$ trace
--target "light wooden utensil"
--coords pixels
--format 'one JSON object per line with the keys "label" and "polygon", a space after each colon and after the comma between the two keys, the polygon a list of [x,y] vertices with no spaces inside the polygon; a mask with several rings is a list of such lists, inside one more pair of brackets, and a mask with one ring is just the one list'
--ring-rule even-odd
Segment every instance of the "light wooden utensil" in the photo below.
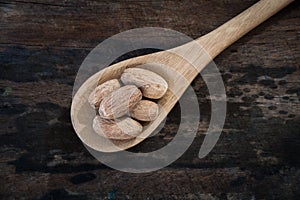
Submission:
{"label": "light wooden utensil", "polygon": [[[127,149],[140,143],[156,129],[173,107],[179,98],[184,92],[189,85],[198,74],[209,62],[230,45],[257,26],[293,1],[294,0],[262,0],[257,3],[215,30],[195,40],[197,44],[191,42],[173,49],[137,57],[120,62],[102,70],[89,78],[79,89],[73,99],[71,110],[71,117],[73,126],[80,139],[87,145],[95,150],[103,152],[114,152]],[[148,63],[158,63],[162,65],[153,65],[150,69],[165,78],[169,85],[169,89],[165,95],[158,102],[163,109],[158,118],[145,127],[141,136],[129,141],[113,141],[113,143],[107,139],[97,135],[93,130],[92,125],[92,121],[95,115],[95,110],[92,109],[87,101],[88,97],[91,92],[97,85],[114,78],[119,78],[124,69]],[[193,62],[187,62],[185,58]],[[203,48],[198,48],[200,44]],[[143,67],[147,68],[147,64]]]}

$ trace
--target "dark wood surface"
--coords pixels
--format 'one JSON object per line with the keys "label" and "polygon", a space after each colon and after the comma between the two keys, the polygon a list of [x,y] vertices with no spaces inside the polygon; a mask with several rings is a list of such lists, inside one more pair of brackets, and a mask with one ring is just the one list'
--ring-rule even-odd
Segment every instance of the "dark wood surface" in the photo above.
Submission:
{"label": "dark wood surface", "polygon": [[[207,89],[201,77],[197,77],[192,84],[200,101],[201,119],[198,134],[194,143],[182,157],[167,168],[152,173],[140,174],[123,173],[109,168],[100,163],[89,154],[73,130],[70,119],[70,106],[72,98],[72,88],[78,68],[91,49],[108,37],[123,31],[134,28],[153,26],[173,29],[196,38],[214,29],[256,2],[255,0],[169,1],[64,1],[44,0],[14,1],[0,0],[0,123],[0,199],[7,199],[248,199],[299,199],[300,193],[300,73],[300,22],[299,1],[293,3],[248,34],[223,52],[215,60],[222,74],[228,97],[226,123],[220,139],[211,153],[203,159],[198,159],[197,154],[209,122],[210,114],[210,105]],[[133,151],[149,151],[164,145],[173,137],[179,114],[177,105],[168,117],[167,125],[161,133],[137,146]]]}

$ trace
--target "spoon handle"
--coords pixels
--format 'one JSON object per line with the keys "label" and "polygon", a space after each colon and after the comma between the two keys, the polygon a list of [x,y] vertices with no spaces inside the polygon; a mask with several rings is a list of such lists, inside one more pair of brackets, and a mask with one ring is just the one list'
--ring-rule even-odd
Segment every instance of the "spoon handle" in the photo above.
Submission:
{"label": "spoon handle", "polygon": [[254,28],[276,13],[293,1],[294,0],[261,0],[246,10],[227,22],[211,32],[197,39],[210,56],[213,58],[215,57],[225,49]]}

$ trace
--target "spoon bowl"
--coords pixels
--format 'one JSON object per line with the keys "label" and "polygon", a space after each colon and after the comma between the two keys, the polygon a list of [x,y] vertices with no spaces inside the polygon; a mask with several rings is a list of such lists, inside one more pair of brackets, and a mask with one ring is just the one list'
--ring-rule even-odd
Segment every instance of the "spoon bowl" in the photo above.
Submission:
{"label": "spoon bowl", "polygon": [[[165,118],[194,78],[198,73],[194,66],[175,53],[176,47],[175,49],[146,55],[137,57],[120,62],[110,66],[100,71],[89,78],[79,89],[73,99],[71,110],[71,116],[73,125],[76,132],[83,142],[90,147],[96,150],[104,152],[113,152],[127,149],[141,142],[149,136],[160,124]],[[150,122],[143,128],[143,132],[136,138],[129,140],[110,140],[102,137],[95,133],[92,127],[92,121],[96,114],[95,110],[88,104],[88,97],[94,88],[98,85],[108,80],[115,79],[115,78],[119,79],[123,71],[127,68],[131,68],[132,67],[137,67],[150,70],[162,76],[167,82],[169,87],[165,95],[157,101],[160,107],[160,114],[154,121]],[[182,84],[177,84],[179,82]]]}

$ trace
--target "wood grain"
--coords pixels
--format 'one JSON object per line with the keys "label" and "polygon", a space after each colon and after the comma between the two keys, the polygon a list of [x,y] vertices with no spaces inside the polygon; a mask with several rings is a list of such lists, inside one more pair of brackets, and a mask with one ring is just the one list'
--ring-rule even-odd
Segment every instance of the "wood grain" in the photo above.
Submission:
{"label": "wood grain", "polygon": [[217,55],[240,38],[266,20],[278,12],[292,2],[294,0],[261,0],[229,21],[224,24],[213,31],[197,39],[212,58],[216,57]]}
{"label": "wood grain", "polygon": [[[108,168],[96,161],[86,150],[74,133],[69,116],[72,94],[72,86],[79,66],[90,50],[107,37],[131,28],[153,26],[170,28],[196,38],[213,30],[255,3],[257,0],[241,0],[181,1],[116,1],[112,2],[88,1],[58,1],[50,0],[10,1],[2,0],[0,4],[0,80],[0,142],[0,191],[2,199],[60,199],[65,198],[95,199],[113,197],[117,199],[157,199],[161,198],[166,199],[217,199],[296,199],[299,195],[299,152],[300,144],[299,131],[300,108],[299,99],[300,53],[299,42],[300,25],[299,0],[293,3],[249,33],[216,57],[215,61],[220,70],[226,86],[228,112],[224,130],[216,146],[210,154],[203,159],[198,159],[197,154],[210,119],[210,101],[206,85],[199,74],[192,83],[193,88],[197,94],[201,113],[201,119],[196,141],[182,157],[166,169],[149,174],[126,174]],[[130,151],[143,152],[155,150],[168,143],[174,136],[180,116],[180,106],[176,105],[168,117],[166,127],[160,133]],[[147,49],[127,54],[119,60],[153,52]]]}

